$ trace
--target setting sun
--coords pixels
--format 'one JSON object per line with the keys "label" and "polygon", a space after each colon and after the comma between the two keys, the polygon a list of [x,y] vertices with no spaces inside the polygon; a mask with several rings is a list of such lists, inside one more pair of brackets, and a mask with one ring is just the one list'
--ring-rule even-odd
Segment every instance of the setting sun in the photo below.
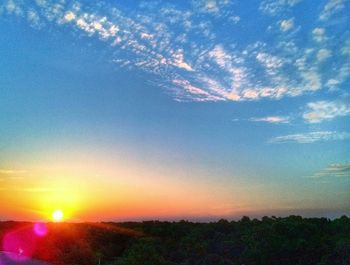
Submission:
{"label": "setting sun", "polygon": [[52,213],[52,217],[55,222],[59,222],[62,221],[64,215],[62,211],[60,210],[56,210]]}

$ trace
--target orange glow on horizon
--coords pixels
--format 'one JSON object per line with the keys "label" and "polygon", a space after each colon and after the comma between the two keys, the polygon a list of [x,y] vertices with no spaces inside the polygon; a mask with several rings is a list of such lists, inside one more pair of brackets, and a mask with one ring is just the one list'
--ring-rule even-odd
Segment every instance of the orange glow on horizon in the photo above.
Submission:
{"label": "orange glow on horizon", "polygon": [[[199,181],[195,177],[189,178],[180,170],[164,168],[154,168],[137,161],[132,161],[121,163],[101,154],[94,154],[80,150],[79,154],[84,154],[80,161],[67,153],[63,158],[48,159],[40,158],[40,163],[33,165],[25,165],[26,170],[3,180],[1,186],[0,199],[7,202],[2,211],[2,219],[8,219],[38,221],[55,221],[74,222],[135,219],[182,218],[197,216],[220,216],[234,214],[239,210],[244,210],[250,207],[252,199],[251,193],[244,193],[239,187],[228,189],[217,182],[203,179]],[[57,210],[62,211],[62,219],[53,216],[53,212]],[[260,201],[262,197],[257,195]]]}

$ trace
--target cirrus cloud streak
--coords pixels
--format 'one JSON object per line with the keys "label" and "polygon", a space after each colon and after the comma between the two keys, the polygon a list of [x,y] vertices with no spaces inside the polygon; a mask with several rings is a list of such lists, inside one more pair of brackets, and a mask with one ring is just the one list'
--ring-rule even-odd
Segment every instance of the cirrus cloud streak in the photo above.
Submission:
{"label": "cirrus cloud streak", "polygon": [[271,143],[295,143],[308,144],[318,142],[331,141],[342,140],[346,140],[350,139],[350,133],[346,132],[328,131],[318,131],[314,132],[300,133],[281,136],[278,136],[270,140]]}
{"label": "cirrus cloud streak", "polygon": [[308,109],[303,115],[304,120],[309,123],[319,123],[323,121],[331,120],[337,117],[341,117],[348,116],[350,115],[350,105],[343,102],[333,101],[317,101],[315,102],[311,102],[307,104]]}

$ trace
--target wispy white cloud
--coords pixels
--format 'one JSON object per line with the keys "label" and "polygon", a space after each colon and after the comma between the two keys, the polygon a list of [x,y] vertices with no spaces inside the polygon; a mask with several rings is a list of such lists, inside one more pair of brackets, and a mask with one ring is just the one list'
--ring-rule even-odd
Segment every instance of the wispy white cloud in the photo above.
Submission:
{"label": "wispy white cloud", "polygon": [[72,11],[67,11],[63,16],[63,22],[71,23],[75,23],[78,28],[88,33],[89,34],[93,34],[97,33],[101,38],[106,39],[110,38],[115,37],[119,30],[119,26],[110,21],[104,16],[96,16],[98,15],[85,13],[79,14]]}
{"label": "wispy white cloud", "polygon": [[329,58],[330,56],[331,58],[331,51],[327,49],[320,49],[317,54],[317,59],[320,63],[321,62]]}
{"label": "wispy white cloud", "polygon": [[154,36],[151,34],[145,32],[141,32],[141,34],[140,34],[142,39],[152,39]]}
{"label": "wispy white cloud", "polygon": [[304,81],[304,85],[309,89],[307,90],[315,91],[320,89],[322,84],[321,81],[321,77],[317,70],[313,68],[306,70],[301,72],[301,77],[302,77]]}
{"label": "wispy white cloud", "polygon": [[283,31],[287,31],[291,30],[294,26],[294,18],[290,18],[292,19],[284,20],[283,20],[279,22],[280,30]]}
{"label": "wispy white cloud", "polygon": [[237,16],[233,16],[229,17],[229,21],[231,21],[235,24],[236,24],[242,19],[240,17],[236,15]]}
{"label": "wispy white cloud", "polygon": [[34,26],[39,27],[41,26],[40,21],[40,20],[39,16],[35,10],[31,9],[27,11],[27,18],[30,23]]}
{"label": "wispy white cloud", "polygon": [[233,1],[221,0],[191,0],[192,4],[194,8],[197,12],[200,12],[215,15],[222,15],[222,13],[227,14],[227,10],[230,10],[229,6],[231,8],[234,2]]}
{"label": "wispy white cloud", "polygon": [[27,171],[26,170],[12,169],[6,169],[2,168],[4,169],[0,169],[0,182],[7,181],[13,181],[22,180],[25,173],[26,175]]}
{"label": "wispy white cloud", "polygon": [[[176,79],[174,80],[173,81],[174,85],[178,86],[184,89],[186,92],[196,96],[196,101],[214,101],[223,100],[223,98],[218,96],[214,96],[210,94],[203,89],[195,86],[190,83],[189,81],[182,79]],[[177,99],[181,101],[181,97]]]}
{"label": "wispy white cloud", "polygon": [[346,40],[342,48],[341,47],[341,52],[344,56],[345,55],[349,56],[350,54],[350,39]]}
{"label": "wispy white cloud", "polygon": [[197,1],[197,2],[201,8],[202,11],[210,13],[215,13],[219,11],[219,8],[216,0],[207,0],[203,1]]}
{"label": "wispy white cloud", "polygon": [[259,8],[263,13],[274,16],[289,9],[293,7],[297,4],[301,2],[303,0],[266,0],[262,1]]}
{"label": "wispy white cloud", "polygon": [[282,136],[278,136],[270,140],[271,143],[297,143],[308,144],[317,142],[322,141],[326,141],[345,140],[350,139],[350,133],[346,132],[328,131],[318,131],[314,132],[302,133],[286,135]]}
{"label": "wispy white cloud", "polygon": [[75,20],[76,16],[72,11],[69,11],[65,13],[64,18],[63,16],[64,21],[69,22],[73,20]]}
{"label": "wispy white cloud", "polygon": [[320,27],[315,27],[317,28],[314,28],[312,32],[313,36],[313,39],[318,42],[322,42],[326,40],[327,39],[325,33],[325,29]]}
{"label": "wispy white cloud", "polygon": [[349,178],[350,176],[350,163],[338,164],[340,163],[336,164],[332,164],[330,165],[326,168],[325,169],[315,173],[315,174],[309,177],[313,178],[321,178],[328,177],[345,178]]}
{"label": "wispy white cloud", "polygon": [[60,192],[64,192],[65,190],[61,188],[40,187],[21,187],[15,186],[17,187],[0,187],[0,190],[12,191],[16,191],[28,193],[45,193]]}
{"label": "wispy white cloud", "polygon": [[184,69],[188,71],[194,71],[192,67],[189,64],[185,62],[183,50],[177,50],[173,55],[173,65],[174,65],[180,68]]}
{"label": "wispy white cloud", "polygon": [[0,169],[0,175],[12,175],[23,174],[27,172],[26,170],[10,169]]}
{"label": "wispy white cloud", "polygon": [[288,123],[290,122],[290,118],[289,117],[281,116],[265,116],[267,117],[254,118],[250,118],[250,121],[257,122],[263,122],[275,124],[284,123]]}
{"label": "wispy white cloud", "polygon": [[4,7],[5,11],[9,14],[14,14],[18,16],[23,14],[24,12],[20,4],[16,1],[12,0],[7,0],[9,1],[5,2]]}
{"label": "wispy white cloud", "polygon": [[14,190],[23,192],[34,193],[49,193],[54,192],[63,191],[63,189],[54,188],[44,187],[31,187],[29,188],[14,188]]}
{"label": "wispy white cloud", "polygon": [[282,66],[283,65],[283,61],[279,58],[277,56],[273,56],[273,55],[261,52],[259,52],[256,56],[256,58],[259,62],[263,64],[268,68],[278,68]]}
{"label": "wispy white cloud", "polygon": [[345,8],[345,1],[347,0],[329,0],[325,6],[324,6],[323,10],[319,16],[320,20],[327,20],[332,16],[341,10]]}
{"label": "wispy white cloud", "polygon": [[330,120],[331,120],[337,117],[349,116],[350,114],[350,105],[343,102],[335,101],[318,101],[314,102],[311,102],[306,105],[308,109],[303,115],[304,120],[308,122],[309,123],[319,123],[323,121]]}
{"label": "wispy white cloud", "polygon": [[326,86],[332,89],[339,85],[340,83],[340,81],[332,78],[330,79],[326,82]]}

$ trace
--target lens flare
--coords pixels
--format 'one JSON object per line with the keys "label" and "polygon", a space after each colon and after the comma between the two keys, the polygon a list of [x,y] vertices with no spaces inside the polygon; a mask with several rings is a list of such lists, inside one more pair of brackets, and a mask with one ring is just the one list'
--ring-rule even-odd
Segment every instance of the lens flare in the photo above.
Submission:
{"label": "lens flare", "polygon": [[42,237],[46,236],[48,232],[48,229],[45,223],[35,223],[33,229],[34,232],[37,236]]}
{"label": "lens flare", "polygon": [[23,262],[31,258],[33,254],[35,247],[35,236],[31,230],[25,229],[21,229],[23,230],[12,231],[6,234],[3,239],[3,249],[6,253],[7,257],[14,261],[19,262]]}

